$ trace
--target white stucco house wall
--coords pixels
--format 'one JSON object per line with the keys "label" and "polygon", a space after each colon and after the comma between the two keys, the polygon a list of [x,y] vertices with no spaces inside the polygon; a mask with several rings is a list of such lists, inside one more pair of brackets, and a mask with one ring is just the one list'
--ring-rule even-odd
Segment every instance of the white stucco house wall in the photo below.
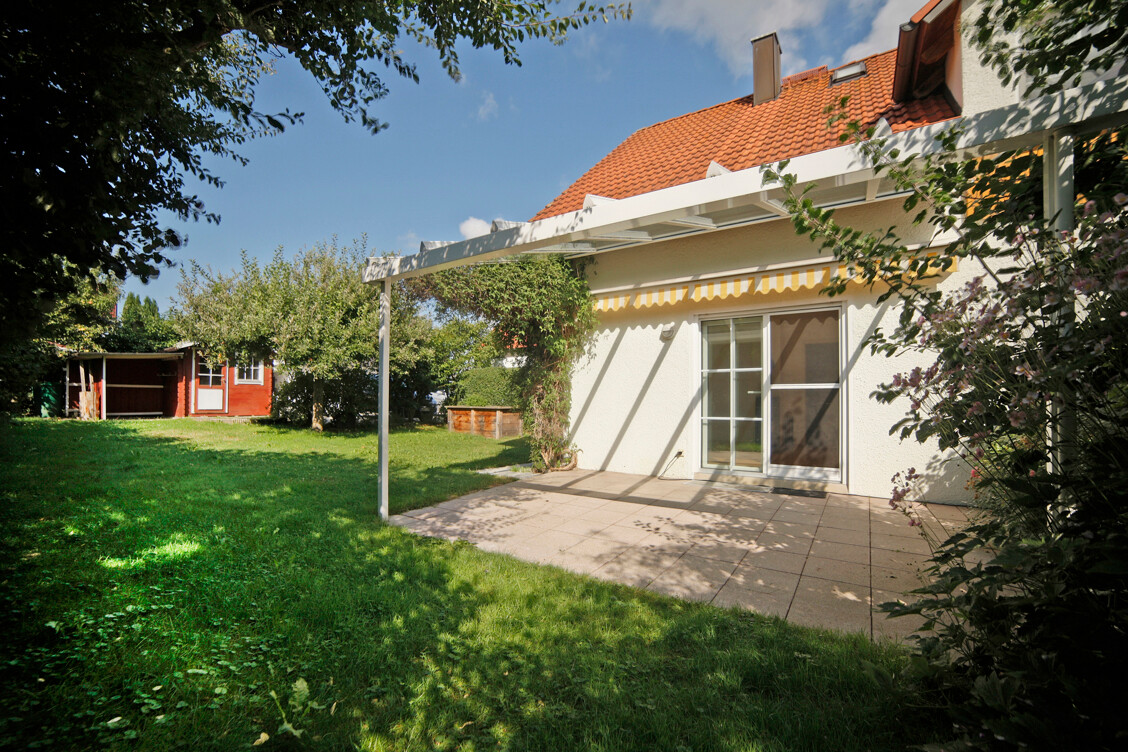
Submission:
{"label": "white stucco house wall", "polygon": [[[561,253],[583,262],[600,324],[589,354],[578,365],[573,381],[571,441],[582,450],[579,467],[651,475],[888,496],[893,473],[913,466],[924,476],[923,495],[929,501],[966,502],[968,470],[956,457],[888,435],[906,406],[879,404],[870,397],[878,385],[919,362],[872,355],[864,343],[875,327],[895,327],[897,310],[859,283],[833,299],[819,293],[833,273],[846,273],[808,237],[798,235],[780,202],[783,193],[759,168],[783,160],[816,205],[836,208],[836,220],[863,230],[898,226],[902,239],[923,254],[951,242],[926,227],[912,227],[895,186],[876,175],[856,145],[842,145],[826,125],[825,106],[848,94],[851,116],[885,134],[904,154],[936,153],[944,149],[934,137],[958,120],[965,129],[956,146],[966,156],[1037,145],[1045,149],[1047,211],[1073,200],[1070,138],[1126,115],[1128,90],[1123,78],[1107,78],[1057,95],[1026,100],[983,67],[959,30],[977,12],[973,0],[930,0],[901,27],[886,53],[780,78],[781,51],[774,34],[754,40],[754,92],[635,132],[528,222],[495,222],[490,235],[452,243],[424,243],[415,256],[370,259],[364,278],[389,290],[390,280],[522,253]],[[971,279],[977,270],[959,267],[933,281],[943,289],[955,289]]]}

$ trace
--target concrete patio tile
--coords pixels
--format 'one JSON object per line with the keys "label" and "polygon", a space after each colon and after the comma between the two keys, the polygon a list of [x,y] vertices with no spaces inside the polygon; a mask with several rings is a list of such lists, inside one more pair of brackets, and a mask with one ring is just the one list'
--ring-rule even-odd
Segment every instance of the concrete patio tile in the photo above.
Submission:
{"label": "concrete patio tile", "polygon": [[807,559],[802,573],[803,577],[816,577],[822,579],[848,583],[861,588],[869,588],[871,581],[870,565],[866,564],[827,558],[811,555]]}
{"label": "concrete patio tile", "polygon": [[750,550],[741,562],[743,566],[755,567],[791,573],[798,575],[802,572],[806,561],[806,556],[802,554],[791,553],[786,551],[766,549],[757,545]]}
{"label": "concrete patio tile", "polygon": [[474,508],[482,504],[484,499],[489,497],[484,496],[473,498],[463,496],[440,503],[436,505],[438,508],[450,511],[462,511]]}
{"label": "concrete patio tile", "polygon": [[542,513],[533,515],[523,521],[527,526],[539,528],[546,530],[553,529],[572,518],[561,514],[551,513]]}
{"label": "concrete patio tile", "polygon": [[740,564],[733,570],[728,583],[745,590],[774,595],[790,603],[800,579],[800,574],[750,565],[747,556],[745,561]]}
{"label": "concrete patio tile", "polygon": [[785,617],[792,598],[792,593],[772,592],[767,592],[745,588],[730,579],[713,598],[712,605],[724,608],[737,607],[760,614],[781,617]]}
{"label": "concrete patio tile", "polygon": [[815,528],[819,524],[822,514],[819,512],[805,512],[781,509],[772,516],[772,523],[791,523],[807,525]]}
{"label": "concrete patio tile", "polygon": [[921,570],[928,566],[927,556],[911,552],[897,551],[885,549],[873,548],[871,551],[870,562],[872,566],[877,566],[891,568]]}
{"label": "concrete patio tile", "polygon": [[546,552],[551,556],[567,549],[586,539],[584,536],[558,530],[547,530],[533,536],[527,540],[527,546],[533,550]]}
{"label": "concrete patio tile", "polygon": [[594,522],[602,522],[608,525],[614,524],[626,518],[630,513],[626,511],[622,511],[616,508],[611,508],[607,506],[594,509],[582,510],[577,516],[577,518]]}
{"label": "concrete patio tile", "polygon": [[766,504],[738,504],[729,511],[728,516],[733,517],[744,517],[758,519],[769,522],[779,509],[779,503],[768,503]]}
{"label": "concrete patio tile", "polygon": [[804,537],[809,539],[813,538],[817,528],[816,524],[779,521],[772,519],[765,527],[765,534],[769,534],[784,535],[792,537]]}
{"label": "concrete patio tile", "polygon": [[756,538],[756,543],[761,547],[768,550],[781,551],[806,556],[810,550],[813,538],[805,536],[795,536],[765,532]]}
{"label": "concrete patio tile", "polygon": [[853,530],[840,528],[828,527],[821,525],[816,530],[814,537],[816,541],[821,541],[863,546],[868,545],[871,537],[868,530]]}
{"label": "concrete patio tile", "polygon": [[685,555],[718,560],[733,563],[740,563],[754,544],[750,542],[744,545],[712,539],[699,540],[687,551]]}
{"label": "concrete patio tile", "polygon": [[789,621],[803,625],[835,629],[843,631],[856,631],[872,635],[870,589],[846,583],[804,576],[800,580],[787,615]]}
{"label": "concrete patio tile", "polygon": [[632,547],[615,557],[593,572],[593,576],[637,587],[645,587],[663,572],[674,564],[681,557],[681,553],[673,553],[650,549],[643,549]]}
{"label": "concrete patio tile", "polygon": [[753,543],[763,532],[768,522],[754,518],[737,518],[727,517],[714,525],[707,534],[707,536],[718,540],[736,543]]}
{"label": "concrete patio tile", "polygon": [[905,537],[917,537],[920,533],[919,527],[911,526],[907,517],[897,512],[886,513],[871,513],[870,526],[871,534],[897,535]]}
{"label": "concrete patio tile", "polygon": [[650,532],[634,544],[634,548],[678,555],[684,554],[693,544],[688,539],[678,538],[668,534]]}
{"label": "concrete patio tile", "polygon": [[737,502],[731,499],[719,497],[713,498],[707,495],[703,498],[695,501],[689,506],[689,510],[719,514],[725,515],[732,510]]}
{"label": "concrete patio tile", "polygon": [[633,524],[650,523],[659,524],[672,521],[681,515],[684,510],[648,505],[637,505],[629,514],[625,519],[630,521]]}
{"label": "concrete patio tile", "polygon": [[628,526],[619,524],[614,524],[606,527],[594,534],[594,537],[604,538],[630,545],[637,543],[651,534],[649,531],[639,527]]}
{"label": "concrete patio tile", "polygon": [[590,574],[628,549],[627,545],[606,539],[588,538],[550,558],[550,564],[585,574]]}
{"label": "concrete patio tile", "polygon": [[737,565],[732,562],[727,562],[685,554],[650,583],[646,589],[685,599],[708,602],[712,600],[727,580]]}
{"label": "concrete patio tile", "polygon": [[579,518],[566,519],[563,523],[561,523],[552,529],[573,533],[587,537],[594,535],[603,528],[608,527],[610,523],[592,521]]}
{"label": "concrete patio tile", "polygon": [[896,593],[906,593],[925,584],[923,576],[917,569],[912,567],[890,568],[875,565],[871,567],[871,586],[876,590],[881,590]]}
{"label": "concrete patio tile", "polygon": [[668,493],[674,488],[681,485],[682,481],[670,480],[662,480],[653,478],[649,478],[628,486],[624,489],[623,494],[634,497],[660,499]]}
{"label": "concrete patio tile", "polygon": [[838,508],[868,510],[870,506],[870,502],[868,497],[863,497],[837,493],[828,493],[826,501],[827,503],[827,508]]}
{"label": "concrete patio tile", "polygon": [[[919,623],[909,619],[893,620],[869,612],[870,605],[917,587],[929,551],[917,528],[883,499],[828,494],[826,499],[772,493],[720,484],[660,480],[619,474],[570,471],[549,474],[476,492],[428,508],[397,514],[390,522],[421,535],[474,542],[479,548],[680,597],[779,615],[799,623],[865,632],[878,639],[902,640]],[[926,529],[941,537],[966,523],[966,509],[920,504],[918,514]]]}
{"label": "concrete patio tile", "polygon": [[826,504],[826,499],[822,498],[802,496],[793,496],[783,495],[780,507],[780,511],[796,512],[808,514],[820,514],[825,510]]}
{"label": "concrete patio tile", "polygon": [[929,544],[922,536],[912,537],[882,534],[871,535],[871,547],[879,549],[904,552],[927,556],[931,554],[931,548]]}
{"label": "concrete patio tile", "polygon": [[815,540],[810,550],[810,555],[819,557],[868,565],[870,564],[870,550],[869,546],[863,546]]}
{"label": "concrete patio tile", "polygon": [[868,532],[870,528],[870,514],[864,510],[851,510],[836,508],[829,508],[821,515],[820,526],[825,527]]}
{"label": "concrete patio tile", "polygon": [[956,505],[935,503],[931,503],[926,506],[932,514],[942,521],[968,522],[969,518],[968,512],[975,509]]}

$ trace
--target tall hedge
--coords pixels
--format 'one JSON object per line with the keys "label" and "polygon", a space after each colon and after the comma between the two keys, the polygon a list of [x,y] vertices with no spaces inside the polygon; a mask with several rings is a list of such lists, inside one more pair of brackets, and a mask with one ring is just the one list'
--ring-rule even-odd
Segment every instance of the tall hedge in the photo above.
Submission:
{"label": "tall hedge", "polygon": [[515,406],[519,404],[520,392],[515,380],[515,371],[500,367],[485,367],[468,370],[458,383],[458,392],[456,396],[459,404],[469,406]]}

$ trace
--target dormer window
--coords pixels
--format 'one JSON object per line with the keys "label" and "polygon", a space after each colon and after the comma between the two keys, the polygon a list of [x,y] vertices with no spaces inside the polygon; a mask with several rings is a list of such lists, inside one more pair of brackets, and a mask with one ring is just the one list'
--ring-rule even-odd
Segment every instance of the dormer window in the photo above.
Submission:
{"label": "dormer window", "polygon": [[867,74],[867,70],[865,60],[842,66],[836,69],[831,72],[831,83],[836,84],[862,77]]}

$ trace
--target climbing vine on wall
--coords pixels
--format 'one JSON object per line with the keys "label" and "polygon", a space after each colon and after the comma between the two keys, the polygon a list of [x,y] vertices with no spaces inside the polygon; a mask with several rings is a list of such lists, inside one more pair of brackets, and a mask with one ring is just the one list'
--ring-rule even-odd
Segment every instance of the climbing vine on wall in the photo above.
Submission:
{"label": "climbing vine on wall", "polygon": [[487,263],[445,271],[413,281],[419,291],[433,298],[444,311],[480,317],[491,325],[500,349],[514,349],[525,357],[516,377],[526,433],[531,440],[534,465],[540,469],[559,469],[574,463],[577,450],[569,441],[569,415],[571,403],[571,376],[578,359],[584,354],[595,330],[596,318],[581,264],[556,255],[528,255],[497,263]]}

